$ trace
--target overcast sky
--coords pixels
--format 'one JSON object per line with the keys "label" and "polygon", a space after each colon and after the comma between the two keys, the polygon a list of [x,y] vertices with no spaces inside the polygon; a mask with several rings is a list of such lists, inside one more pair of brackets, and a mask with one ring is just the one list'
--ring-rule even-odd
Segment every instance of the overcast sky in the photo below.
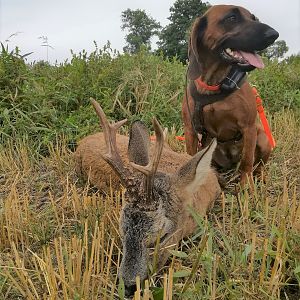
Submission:
{"label": "overcast sky", "polygon": [[[168,23],[169,9],[175,0],[152,0],[148,1],[136,0],[80,0],[0,0],[0,41],[4,42],[11,34],[19,33],[8,40],[9,47],[19,46],[22,54],[34,51],[29,60],[46,59],[46,48],[41,46],[42,41],[38,37],[47,35],[49,43],[55,48],[49,50],[49,58],[52,63],[56,60],[61,61],[70,57],[70,48],[77,52],[85,48],[89,52],[94,49],[93,40],[101,47],[109,40],[114,49],[122,50],[125,43],[124,39],[125,33],[121,31],[121,12],[126,9],[144,9],[163,26]],[[290,49],[289,54],[300,52],[300,0],[281,1],[277,0],[234,0],[228,1],[210,0],[210,4],[233,4],[243,6],[256,15],[261,21],[270,25],[280,33],[279,39],[285,40]]]}

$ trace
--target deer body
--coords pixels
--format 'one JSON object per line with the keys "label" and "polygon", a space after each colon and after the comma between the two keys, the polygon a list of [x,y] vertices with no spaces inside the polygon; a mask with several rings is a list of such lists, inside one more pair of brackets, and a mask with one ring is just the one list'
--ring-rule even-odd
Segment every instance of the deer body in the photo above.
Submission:
{"label": "deer body", "polygon": [[153,124],[156,136],[156,141],[152,143],[147,129],[143,123],[137,121],[132,125],[129,138],[125,136],[116,134],[117,129],[124,123],[123,121],[110,125],[97,101],[91,100],[99,117],[103,133],[98,133],[84,138],[80,143],[75,154],[77,172],[89,178],[91,183],[101,189],[107,189],[111,184],[116,188],[120,183],[127,188],[128,201],[122,209],[120,220],[120,230],[123,246],[123,255],[119,275],[124,281],[127,295],[134,292],[136,276],[140,276],[142,281],[146,278],[150,251],[159,239],[159,267],[165,263],[169,255],[168,248],[176,246],[182,238],[191,234],[195,230],[196,224],[189,212],[189,207],[198,213],[204,215],[213,204],[221,190],[216,176],[211,166],[212,155],[216,145],[215,140],[206,148],[192,157],[187,154],[177,153],[164,144],[163,132],[158,122],[154,119]]}
{"label": "deer body", "polygon": [[[89,178],[89,179],[92,184],[100,189],[107,190],[112,185],[113,188],[120,188],[120,179],[119,177],[105,160],[101,159],[106,150],[105,140],[102,132],[100,132],[86,137],[81,140],[75,153],[76,171],[77,173]],[[185,153],[178,153],[170,149],[170,147],[165,143],[162,153],[158,168],[158,171],[166,173],[173,173],[181,166],[191,158],[191,156]],[[117,134],[116,139],[120,155],[125,164],[129,166],[129,160],[127,155],[129,140],[128,136]],[[154,142],[150,142],[150,152],[153,152]]]}

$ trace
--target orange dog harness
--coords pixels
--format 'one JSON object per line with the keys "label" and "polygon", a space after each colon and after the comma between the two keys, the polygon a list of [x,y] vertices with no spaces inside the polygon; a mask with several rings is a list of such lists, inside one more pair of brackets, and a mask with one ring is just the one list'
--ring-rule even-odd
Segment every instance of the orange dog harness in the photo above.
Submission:
{"label": "orange dog harness", "polygon": [[257,111],[259,115],[261,123],[262,123],[263,127],[268,139],[272,149],[276,146],[275,139],[274,139],[270,129],[268,121],[266,117],[262,103],[262,100],[258,93],[257,89],[254,87],[252,87],[252,89],[253,93],[256,98],[256,101]]}

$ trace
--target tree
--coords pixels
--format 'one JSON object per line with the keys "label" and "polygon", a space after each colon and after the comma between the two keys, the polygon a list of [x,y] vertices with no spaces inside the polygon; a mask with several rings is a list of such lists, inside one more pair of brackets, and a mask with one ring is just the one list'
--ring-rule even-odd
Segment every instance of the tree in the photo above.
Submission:
{"label": "tree", "polygon": [[276,59],[283,58],[285,53],[287,53],[287,52],[289,49],[285,41],[283,40],[279,40],[277,41],[266,49],[261,52],[261,53],[269,59]]}
{"label": "tree", "polygon": [[204,3],[199,0],[176,0],[174,4],[170,9],[170,18],[169,16],[170,24],[163,28],[163,29],[159,37],[160,37],[158,44],[159,47],[158,50],[163,52],[164,56],[170,57],[177,56],[181,61],[185,62],[188,57],[187,52],[188,38],[189,32],[191,25],[197,16],[202,16],[210,6],[210,4],[206,2]]}
{"label": "tree", "polygon": [[161,27],[160,24],[151,17],[147,15],[145,11],[140,9],[134,10],[128,9],[123,11],[121,16],[122,20],[122,24],[121,29],[126,30],[127,29],[129,33],[125,37],[127,44],[123,49],[126,52],[135,53],[143,46],[150,50],[151,48],[151,37],[158,34]]}

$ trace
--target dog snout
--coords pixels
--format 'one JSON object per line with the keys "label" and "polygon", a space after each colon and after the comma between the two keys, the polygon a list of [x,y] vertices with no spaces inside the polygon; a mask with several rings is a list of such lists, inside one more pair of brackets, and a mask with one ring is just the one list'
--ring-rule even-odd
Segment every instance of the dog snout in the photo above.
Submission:
{"label": "dog snout", "polygon": [[279,33],[275,30],[272,28],[270,28],[266,30],[264,34],[265,38],[269,41],[268,42],[272,43],[279,37]]}

